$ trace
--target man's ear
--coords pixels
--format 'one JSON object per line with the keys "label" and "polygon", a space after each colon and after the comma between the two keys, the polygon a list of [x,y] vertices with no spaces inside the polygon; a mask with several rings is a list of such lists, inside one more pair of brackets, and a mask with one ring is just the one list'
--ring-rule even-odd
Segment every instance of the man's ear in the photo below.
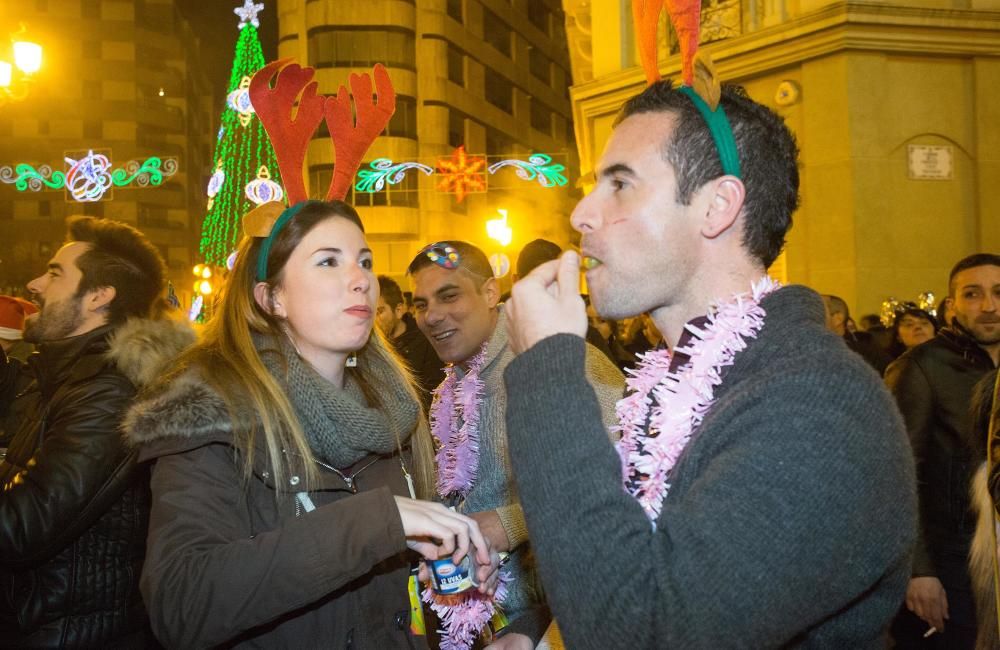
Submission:
{"label": "man's ear", "polygon": [[110,310],[110,305],[116,296],[116,289],[112,286],[105,286],[89,290],[85,295],[83,301],[83,306],[86,311],[91,312],[100,312],[105,313]]}
{"label": "man's ear", "polygon": [[491,277],[486,280],[482,287],[487,303],[490,309],[494,308],[498,304],[500,295],[499,285],[495,277]]}
{"label": "man's ear", "polygon": [[258,282],[254,287],[254,298],[259,307],[267,313],[280,318],[286,318],[287,315],[281,302],[279,293],[272,290],[271,286],[264,282]]}
{"label": "man's ear", "polygon": [[394,311],[394,316],[396,320],[400,320],[406,312],[406,306],[405,301],[399,303],[396,307]]}
{"label": "man's ear", "polygon": [[740,179],[730,175],[726,175],[713,180],[701,190],[709,193],[708,200],[708,208],[701,229],[701,234],[707,238],[713,239],[723,234],[735,224],[742,210],[745,199],[745,187]]}

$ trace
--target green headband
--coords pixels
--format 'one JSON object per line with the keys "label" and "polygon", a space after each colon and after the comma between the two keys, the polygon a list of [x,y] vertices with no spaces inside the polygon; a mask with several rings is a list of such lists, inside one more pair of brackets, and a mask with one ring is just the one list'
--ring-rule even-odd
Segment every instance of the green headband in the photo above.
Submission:
{"label": "green headband", "polygon": [[741,178],[741,169],[738,152],[730,123],[721,104],[713,111],[703,99],[690,86],[682,85],[677,90],[689,97],[705,121],[712,136],[720,157],[723,173]]}
{"label": "green headband", "polygon": [[301,201],[285,209],[275,222],[260,249],[257,262],[257,278],[259,282],[266,282],[268,266],[268,257],[274,240],[277,235],[294,216],[304,207],[314,201],[307,200]]}

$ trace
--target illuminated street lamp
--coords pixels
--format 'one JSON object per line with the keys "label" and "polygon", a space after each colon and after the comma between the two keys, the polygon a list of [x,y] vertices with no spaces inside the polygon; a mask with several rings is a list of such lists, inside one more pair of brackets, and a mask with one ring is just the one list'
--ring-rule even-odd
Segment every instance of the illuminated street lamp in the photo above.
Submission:
{"label": "illuminated street lamp", "polygon": [[[17,38],[26,32],[25,24],[21,23],[19,31],[11,35],[11,48],[13,55],[13,63],[0,59],[0,105],[12,101],[19,101],[27,97],[29,84],[32,76],[40,70],[42,63],[42,48],[39,44]],[[15,68],[19,72],[15,75]]]}
{"label": "illuminated street lamp", "polygon": [[497,212],[501,215],[500,219],[490,220],[486,222],[486,228],[488,236],[498,242],[503,248],[512,242],[512,228],[507,224],[508,212],[504,209],[498,209]]}
{"label": "illuminated street lamp", "polygon": [[[501,247],[505,247],[511,243],[513,236],[512,228],[507,224],[508,212],[504,209],[498,209],[497,211],[502,217],[498,219],[488,220],[486,224],[487,235],[492,239],[498,242]],[[489,261],[492,267],[495,277],[501,278],[507,275],[510,269],[510,261],[506,254],[501,252],[493,254],[489,257]]]}

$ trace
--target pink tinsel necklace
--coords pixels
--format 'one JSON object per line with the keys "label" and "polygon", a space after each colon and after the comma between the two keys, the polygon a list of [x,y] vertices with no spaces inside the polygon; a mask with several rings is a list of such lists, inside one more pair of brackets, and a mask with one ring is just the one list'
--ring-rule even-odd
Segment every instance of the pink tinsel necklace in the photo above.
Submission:
{"label": "pink tinsel necklace", "polygon": [[675,372],[669,370],[672,356],[669,350],[654,350],[642,355],[640,362],[626,381],[630,393],[615,406],[620,424],[614,429],[622,434],[617,448],[622,461],[624,487],[642,506],[654,529],[665,498],[671,486],[671,471],[714,401],[714,388],[722,383],[722,370],[732,364],[736,354],[746,347],[748,339],[755,338],[764,324],[765,312],[759,304],[763,297],[779,288],[779,284],[767,275],[752,284],[751,292],[733,295],[727,302],[714,304],[709,311],[707,323],[702,330],[690,324],[685,325],[694,336],[692,344],[677,351],[689,355],[689,361]]}
{"label": "pink tinsel necklace", "polygon": [[[454,365],[445,368],[445,378],[435,391],[430,413],[431,431],[439,447],[436,457],[438,494],[444,499],[467,496],[476,481],[479,459],[479,419],[484,390],[480,374],[486,362],[487,341],[469,363],[467,372],[464,377],[458,379]],[[469,648],[497,611],[497,605],[505,600],[510,577],[506,571],[501,571],[500,579],[493,597],[473,590],[459,596],[441,597],[428,587],[423,591],[422,598],[439,617],[444,627],[441,650],[464,650]]]}

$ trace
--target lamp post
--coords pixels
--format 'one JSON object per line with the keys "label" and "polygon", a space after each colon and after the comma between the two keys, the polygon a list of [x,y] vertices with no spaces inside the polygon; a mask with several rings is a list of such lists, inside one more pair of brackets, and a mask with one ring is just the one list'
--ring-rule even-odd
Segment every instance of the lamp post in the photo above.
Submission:
{"label": "lamp post", "polygon": [[27,31],[24,24],[20,22],[19,31],[10,35],[11,45],[12,61],[0,59],[0,105],[10,102],[23,100],[27,96],[32,76],[40,70],[42,62],[42,45],[21,38]]}

